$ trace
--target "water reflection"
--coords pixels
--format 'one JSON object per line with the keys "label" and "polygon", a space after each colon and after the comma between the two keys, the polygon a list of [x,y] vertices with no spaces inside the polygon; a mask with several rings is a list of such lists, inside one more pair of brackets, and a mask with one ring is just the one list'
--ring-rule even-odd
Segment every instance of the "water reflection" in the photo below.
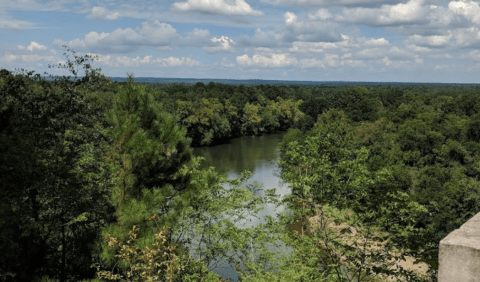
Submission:
{"label": "water reflection", "polygon": [[[258,136],[246,136],[235,139],[229,143],[216,146],[196,148],[194,150],[194,154],[206,158],[201,167],[206,168],[211,166],[215,167],[217,171],[231,179],[240,177],[241,173],[247,170],[252,171],[252,176],[244,185],[250,184],[254,182],[262,184],[263,190],[274,189],[275,188],[278,195],[283,196],[291,193],[290,187],[283,182],[279,175],[278,161],[280,157],[280,152],[279,145],[285,133],[280,133]],[[277,213],[283,212],[283,207],[275,208],[274,204],[268,204],[257,216],[257,218],[252,218],[252,222],[244,227],[250,227],[265,222],[265,217],[268,215],[275,217]],[[262,190],[259,194],[263,194]]]}
{"label": "water reflection", "polygon": [[194,154],[206,158],[202,165],[204,167],[214,166],[219,173],[234,177],[245,170],[253,171],[260,167],[269,167],[277,161],[280,154],[279,149],[279,145],[284,133],[278,133],[259,136],[246,136],[232,140],[230,143],[209,147],[194,148]]}
{"label": "water reflection", "polygon": [[[252,176],[244,185],[255,182],[263,184],[263,190],[275,188],[278,195],[284,196],[291,192],[290,187],[283,182],[279,175],[278,161],[280,156],[279,144],[283,137],[284,133],[273,134],[258,136],[246,136],[232,140],[230,143],[211,147],[194,148],[194,155],[205,157],[205,161],[201,164],[204,168],[212,166],[220,173],[231,179],[238,178],[243,171],[248,170],[252,172]],[[263,210],[254,218],[250,218],[243,222],[237,222],[237,226],[250,227],[265,222],[266,216],[276,217],[277,214],[285,211],[283,207],[276,207],[272,204],[267,204]],[[239,277],[235,270],[227,265],[223,265],[213,270],[225,279],[229,279],[233,281],[237,281]]]}

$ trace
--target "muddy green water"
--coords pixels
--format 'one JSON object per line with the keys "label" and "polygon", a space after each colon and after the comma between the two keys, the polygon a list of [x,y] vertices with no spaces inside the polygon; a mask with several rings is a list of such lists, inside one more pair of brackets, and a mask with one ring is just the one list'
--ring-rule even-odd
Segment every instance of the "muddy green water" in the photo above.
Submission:
{"label": "muddy green water", "polygon": [[[280,157],[279,145],[285,133],[278,133],[259,136],[247,136],[231,140],[231,143],[208,147],[194,148],[194,155],[204,157],[205,161],[201,164],[204,167],[214,166],[218,172],[232,179],[240,176],[243,171],[248,170],[252,172],[252,176],[248,182],[256,181],[263,184],[264,190],[275,188],[277,193],[282,196],[291,193],[290,188],[281,179],[279,175],[278,161]],[[276,208],[272,205],[267,205],[258,216],[251,224],[257,224],[264,221],[265,216],[269,215],[274,216],[278,213],[283,212],[283,207]],[[222,276],[223,279],[238,280],[238,275],[235,270],[227,267],[225,268],[214,269],[215,272]]]}

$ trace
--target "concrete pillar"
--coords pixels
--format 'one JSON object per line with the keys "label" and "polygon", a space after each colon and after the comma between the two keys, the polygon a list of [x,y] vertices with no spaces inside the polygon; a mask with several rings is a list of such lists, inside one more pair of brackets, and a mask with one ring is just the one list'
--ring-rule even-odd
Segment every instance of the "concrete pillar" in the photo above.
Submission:
{"label": "concrete pillar", "polygon": [[439,253],[439,267],[438,282],[480,282],[480,213],[478,213],[459,228],[452,232],[440,242]]}

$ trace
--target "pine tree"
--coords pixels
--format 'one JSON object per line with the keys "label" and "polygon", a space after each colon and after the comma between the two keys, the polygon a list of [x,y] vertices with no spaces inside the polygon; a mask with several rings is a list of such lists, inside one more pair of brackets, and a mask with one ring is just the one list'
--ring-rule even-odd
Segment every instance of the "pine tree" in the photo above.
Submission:
{"label": "pine tree", "polygon": [[[146,91],[144,86],[133,83],[133,74],[129,74],[127,83],[119,88],[113,107],[106,117],[112,125],[108,135],[114,140],[108,157],[115,171],[115,185],[112,196],[112,202],[117,208],[117,216],[118,222],[108,227],[105,233],[121,240],[127,238],[129,230],[135,225],[140,227],[137,244],[147,246],[153,243],[155,234],[161,227],[170,226],[174,223],[183,206],[188,204],[189,191],[185,191],[188,180],[187,173],[181,173],[182,168],[186,172],[192,158],[192,150],[190,146],[190,140],[186,136],[186,130],[178,124],[178,118],[166,112],[160,103],[155,100],[153,94]],[[103,257],[107,263],[114,259],[115,251],[103,245]],[[154,221],[146,220],[152,216],[158,216],[159,220]]]}

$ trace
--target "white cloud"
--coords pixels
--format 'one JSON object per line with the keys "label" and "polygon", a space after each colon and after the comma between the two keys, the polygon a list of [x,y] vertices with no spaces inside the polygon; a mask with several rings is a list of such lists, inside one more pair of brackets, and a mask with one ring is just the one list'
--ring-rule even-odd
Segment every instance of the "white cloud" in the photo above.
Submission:
{"label": "white cloud", "polygon": [[115,20],[119,18],[121,13],[117,12],[108,11],[105,7],[95,6],[94,7],[93,6],[89,15],[87,15],[87,18],[94,19],[113,20]]}
{"label": "white cloud", "polygon": [[111,33],[99,33],[92,31],[85,35],[83,39],[75,39],[68,42],[60,40],[55,40],[54,43],[58,45],[66,44],[68,46],[76,50],[84,50],[98,52],[126,52],[135,50],[142,46],[156,46],[158,47],[170,45],[179,39],[179,36],[175,28],[168,24],[160,22],[156,20],[151,20],[134,29],[129,28],[123,29],[119,28]]}
{"label": "white cloud", "polygon": [[280,46],[285,44],[285,32],[272,30],[264,31],[259,28],[257,28],[253,37],[249,37],[244,35],[239,37],[238,42],[243,45],[250,46],[256,46],[275,47]]}
{"label": "white cloud", "polygon": [[308,17],[311,20],[316,20],[321,19],[319,20],[324,20],[328,19],[332,17],[328,10],[323,8],[322,8],[318,10],[317,11],[317,12],[313,14],[309,14]]}
{"label": "white cloud", "polygon": [[145,56],[142,58],[138,56],[134,57],[123,56],[101,55],[99,58],[99,62],[111,67],[137,67],[145,65],[148,65],[164,67],[188,67],[199,66],[200,62],[194,59],[190,58],[181,57],[181,58],[171,56],[162,58],[154,58],[149,55]]}
{"label": "white cloud", "polygon": [[338,54],[332,54],[326,53],[323,60],[327,66],[334,67],[348,65],[355,65],[356,63],[359,65],[361,65],[361,61],[357,60],[342,60]]}
{"label": "white cloud", "polygon": [[158,58],[152,61],[156,65],[172,67],[187,66],[191,67],[194,66],[199,66],[200,62],[194,59],[190,58],[181,57],[181,58],[170,56],[171,57],[163,58]]}
{"label": "white cloud", "polygon": [[436,54],[429,54],[430,59],[431,58],[438,59],[446,60],[444,59],[452,59],[455,57],[450,54],[446,53],[438,53]]}
{"label": "white cloud", "polygon": [[323,21],[320,17],[314,16],[315,19],[310,20],[305,17],[301,17],[292,12],[287,11],[283,15],[284,25],[278,25],[265,31],[259,28],[256,29],[254,37],[242,36],[238,39],[239,45],[250,46],[283,47],[287,47],[293,42],[336,42],[342,40],[341,32],[342,28],[341,26],[332,21]]}
{"label": "white cloud", "polygon": [[228,37],[224,36],[220,36],[222,37],[213,37],[211,40],[213,46],[205,46],[203,49],[207,52],[213,53],[222,52],[234,52],[235,50],[232,45],[234,44],[234,41]]}
{"label": "white cloud", "polygon": [[187,0],[187,2],[179,3],[174,3],[173,6],[174,9],[180,11],[195,11],[205,13],[217,14],[232,15],[249,15],[258,16],[263,15],[263,12],[254,9],[247,3],[243,0],[234,0],[229,1],[225,0]]}
{"label": "white cloud", "polygon": [[384,5],[379,8],[345,8],[340,15],[336,16],[336,20],[343,22],[365,24],[375,26],[384,26],[409,23],[416,23],[425,22],[430,8],[424,5],[424,0],[411,0],[406,3],[400,3],[396,5]]}
{"label": "white cloud", "polygon": [[26,47],[26,50],[30,51],[34,51],[35,49],[42,50],[46,50],[47,48],[47,47],[38,43],[34,41],[32,41],[29,46]]}
{"label": "white cloud", "polygon": [[339,31],[341,30],[340,26],[339,26],[331,21],[321,21],[319,22],[314,20],[304,21],[299,21],[297,15],[291,12],[284,12],[284,19],[286,27],[283,31],[283,38],[287,41],[324,42],[332,42],[339,41],[342,39]]}
{"label": "white cloud", "polygon": [[20,31],[33,26],[33,23],[27,21],[15,19],[10,16],[7,12],[0,9],[0,29],[3,28],[12,30],[16,30]]}
{"label": "white cloud", "polygon": [[25,62],[29,63],[42,61],[50,63],[54,63],[58,61],[56,57],[52,55],[29,54],[18,55],[14,54],[10,54],[6,53],[2,58],[2,61],[9,62]]}
{"label": "white cloud", "polygon": [[480,45],[480,29],[476,27],[469,27],[471,28],[467,28],[457,29],[454,34],[455,42],[456,46],[461,47],[479,47]]}
{"label": "white cloud", "polygon": [[411,66],[414,62],[418,64],[421,63],[417,61],[405,60],[394,60],[387,56],[385,56],[385,57],[377,62],[382,63],[387,67],[392,68],[400,68],[408,66]]}
{"label": "white cloud", "polygon": [[414,62],[417,64],[422,64],[424,63],[424,59],[422,58],[418,55],[414,55]]}
{"label": "white cloud", "polygon": [[391,65],[392,63],[388,57],[386,55],[382,60],[383,63],[387,66]]}
{"label": "white cloud", "polygon": [[447,34],[449,35],[438,35],[426,36],[414,35],[409,37],[407,41],[407,43],[417,45],[431,47],[441,47],[445,46],[449,44],[453,36],[452,34]]}
{"label": "white cloud", "polygon": [[456,14],[464,16],[466,18],[476,24],[480,24],[480,7],[478,3],[473,1],[452,1],[448,4],[448,8]]}
{"label": "white cloud", "polygon": [[469,54],[464,55],[464,58],[472,60],[472,59],[475,60],[480,61],[480,51],[478,50],[474,50],[468,53]]}
{"label": "white cloud", "polygon": [[382,37],[383,38],[373,38],[367,39],[364,41],[364,45],[369,46],[386,46],[390,45],[389,41]]}
{"label": "white cloud", "polygon": [[286,12],[284,15],[284,19],[286,24],[289,25],[293,24],[297,21],[297,17],[294,13],[290,12]]}
{"label": "white cloud", "polygon": [[265,55],[255,54],[251,57],[246,54],[236,57],[236,60],[239,65],[244,66],[266,67],[267,68],[276,67],[280,67],[296,65],[298,64],[298,59],[291,57],[287,54],[283,53],[273,53],[269,55]]}
{"label": "white cloud", "polygon": [[356,43],[345,40],[338,42],[293,42],[292,47],[288,49],[290,52],[299,53],[321,53],[327,50],[337,50],[341,51],[346,52],[359,46]]}
{"label": "white cloud", "polygon": [[390,46],[389,41],[384,38],[369,38],[348,36],[341,33],[342,40],[337,42],[293,42],[292,46],[289,50],[290,52],[301,53],[319,53],[323,52],[327,50],[336,50],[344,52],[348,52],[353,49],[364,47],[383,47]]}
{"label": "white cloud", "polygon": [[351,67],[359,67],[364,65],[364,61],[354,59],[350,59],[353,54],[347,53],[340,56],[337,54],[325,53],[322,60],[315,58],[306,58],[300,60],[300,65],[305,68],[315,68],[338,67],[342,67],[346,66]]}
{"label": "white cloud", "polygon": [[392,46],[390,47],[382,47],[366,48],[359,51],[355,53],[356,57],[368,59],[378,59],[388,57],[388,59],[396,59],[400,60],[411,59],[414,57],[414,53],[410,53],[403,48],[399,48],[398,46]]}
{"label": "white cloud", "polygon": [[[264,2],[276,5],[295,6],[325,6],[323,7],[338,6],[380,6],[386,2],[383,0],[334,0],[336,1],[328,0],[264,0],[261,2]],[[406,1],[400,0],[389,0],[390,3],[395,3],[393,4]]]}
{"label": "white cloud", "polygon": [[300,65],[305,68],[325,68],[325,65],[323,61],[316,58],[307,58],[300,60]]}
{"label": "white cloud", "polygon": [[406,49],[407,49],[414,52],[419,53],[427,53],[432,51],[433,50],[427,47],[422,46],[418,46],[414,44],[406,44]]}
{"label": "white cloud", "polygon": [[176,29],[171,26],[170,24],[162,23],[157,20],[143,22],[141,27],[136,29],[137,33],[141,35],[145,42],[155,45],[170,45],[171,40],[178,36]]}
{"label": "white cloud", "polygon": [[195,44],[200,43],[205,44],[211,41],[211,36],[209,30],[205,29],[200,29],[196,28],[187,34],[186,38],[184,38],[185,44]]}

